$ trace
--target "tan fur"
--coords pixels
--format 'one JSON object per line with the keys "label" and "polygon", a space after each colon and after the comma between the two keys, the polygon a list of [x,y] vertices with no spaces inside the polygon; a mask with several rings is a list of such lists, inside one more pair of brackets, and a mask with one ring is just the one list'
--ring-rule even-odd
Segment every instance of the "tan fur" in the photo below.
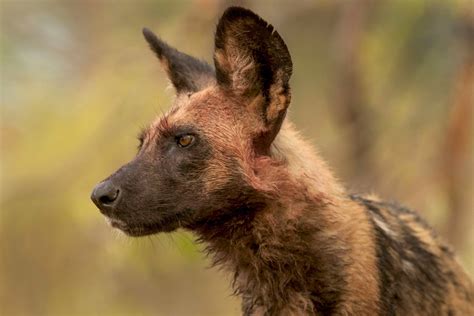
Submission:
{"label": "tan fur", "polygon": [[[320,210],[319,219],[325,221],[326,230],[322,238],[331,239],[335,237],[341,241],[341,247],[350,247],[348,254],[351,258],[358,258],[347,266],[349,288],[345,297],[346,304],[345,308],[348,314],[372,313],[376,314],[378,311],[377,307],[378,293],[376,273],[373,233],[368,221],[366,212],[360,207],[356,207],[344,197],[345,193],[341,185],[336,181],[323,160],[318,157],[309,144],[304,141],[294,129],[290,122],[285,121],[279,134],[275,140],[272,151],[274,159],[285,160],[284,165],[294,180],[300,182],[315,195],[324,195],[329,201],[329,207]],[[343,208],[347,212],[342,213],[338,210]]]}

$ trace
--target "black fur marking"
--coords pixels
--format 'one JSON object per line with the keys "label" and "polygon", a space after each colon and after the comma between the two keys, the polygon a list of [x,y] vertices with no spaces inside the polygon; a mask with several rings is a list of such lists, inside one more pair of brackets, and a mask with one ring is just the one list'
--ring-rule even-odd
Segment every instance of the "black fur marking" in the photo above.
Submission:
{"label": "black fur marking", "polygon": [[[386,235],[380,227],[376,225],[371,217],[373,226],[376,234],[376,246],[377,244],[376,254],[378,259],[379,277],[379,286],[381,310],[385,315],[390,316],[396,315],[396,308],[397,302],[400,298],[396,294],[396,280],[393,271],[398,270],[392,258],[387,251],[387,248],[397,249],[399,245]],[[384,219],[379,209],[375,207],[367,200],[355,195],[350,195],[351,199],[364,205],[371,213],[376,214],[379,218]]]}
{"label": "black fur marking", "polygon": [[[375,230],[380,283],[380,298],[383,315],[395,315],[401,306],[408,306],[407,301],[411,305],[417,306],[419,310],[440,310],[444,302],[449,276],[444,272],[439,258],[428,250],[421,240],[417,238],[409,226],[398,218],[397,213],[408,213],[414,215],[415,213],[405,208],[395,208],[393,204],[371,201],[358,196],[350,196],[353,200],[363,204],[371,215],[373,226]],[[378,225],[375,219],[383,221],[389,227],[389,222],[383,215],[381,207],[388,211],[388,216],[394,217],[399,227],[390,227],[397,235],[392,237]],[[418,221],[419,217],[415,216],[415,221],[423,226],[427,225]]]}

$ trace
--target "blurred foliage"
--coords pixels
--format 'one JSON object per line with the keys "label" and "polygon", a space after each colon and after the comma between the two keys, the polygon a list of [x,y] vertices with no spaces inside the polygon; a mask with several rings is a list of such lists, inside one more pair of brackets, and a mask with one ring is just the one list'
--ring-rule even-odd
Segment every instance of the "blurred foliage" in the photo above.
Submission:
{"label": "blurred foliage", "polygon": [[[232,296],[227,277],[216,269],[206,269],[208,262],[193,242],[193,235],[183,232],[140,239],[127,239],[109,228],[88,198],[95,184],[133,156],[137,145],[135,135],[157,115],[166,110],[173,95],[159,66],[140,34],[141,27],[148,26],[180,50],[211,61],[214,28],[220,13],[233,1],[16,1],[0,0],[1,99],[0,310],[1,315],[239,315],[239,301]],[[456,138],[459,133],[449,133],[453,107],[464,106],[471,117],[454,126],[472,136],[472,96],[455,103],[460,89],[472,89],[472,46],[466,45],[466,37],[472,36],[472,1],[419,0],[363,1],[280,1],[236,2],[253,9],[275,26],[286,41],[294,59],[293,98],[290,117],[309,139],[314,142],[339,176],[354,191],[364,189],[419,210],[443,234],[450,240],[448,222],[460,224],[456,228],[462,238],[454,241],[464,264],[472,274],[474,270],[474,235],[472,222],[473,170],[472,137],[461,143]],[[454,142],[461,153],[454,160],[450,158],[449,142]],[[446,174],[455,174],[457,185],[447,188]],[[451,191],[455,193],[457,212],[451,211]],[[356,112],[346,110],[357,97]],[[467,80],[463,86],[457,83],[461,77]],[[456,172],[440,172],[444,167]],[[348,77],[347,64],[352,72]]]}

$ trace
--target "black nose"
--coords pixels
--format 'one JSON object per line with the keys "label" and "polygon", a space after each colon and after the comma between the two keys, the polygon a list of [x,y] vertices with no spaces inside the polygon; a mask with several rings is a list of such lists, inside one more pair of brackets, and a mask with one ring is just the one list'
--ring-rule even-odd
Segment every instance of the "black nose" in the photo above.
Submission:
{"label": "black nose", "polygon": [[120,195],[120,189],[116,186],[109,180],[99,183],[93,190],[91,197],[92,200],[97,206],[101,211],[108,211],[113,210],[119,199]]}

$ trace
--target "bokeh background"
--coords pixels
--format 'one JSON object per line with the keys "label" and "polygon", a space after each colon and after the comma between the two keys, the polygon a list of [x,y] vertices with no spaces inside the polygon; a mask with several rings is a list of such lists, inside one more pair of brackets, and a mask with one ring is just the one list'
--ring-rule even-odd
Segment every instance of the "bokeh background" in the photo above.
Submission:
{"label": "bokeh background", "polygon": [[352,192],[374,192],[385,199],[398,201],[421,212],[438,231],[455,246],[463,263],[472,275],[474,271],[473,193],[473,93],[474,89],[473,46],[473,2],[469,0],[313,1],[221,1],[205,0],[183,1],[20,1],[0,0],[1,102],[0,315],[239,315],[239,301],[232,296],[227,276],[215,269],[208,269],[209,263],[193,242],[194,236],[185,232],[132,240],[111,229],[89,199],[91,187],[135,155],[137,145],[136,134],[158,114],[167,109],[173,96],[160,66],[142,38],[141,27],[147,26],[180,50],[211,61],[214,29],[219,16],[227,6],[237,3],[253,9],[276,27],[287,43],[294,60],[293,95],[290,117],[333,167],[334,171]]}

